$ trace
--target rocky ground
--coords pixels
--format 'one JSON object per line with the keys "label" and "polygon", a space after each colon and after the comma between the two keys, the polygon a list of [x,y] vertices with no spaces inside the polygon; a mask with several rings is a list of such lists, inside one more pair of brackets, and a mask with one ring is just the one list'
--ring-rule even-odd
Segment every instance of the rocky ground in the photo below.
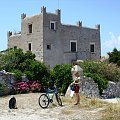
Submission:
{"label": "rocky ground", "polygon": [[17,101],[17,105],[18,109],[12,109],[14,110],[9,109],[8,104],[9,100],[12,96],[12,95],[4,97],[0,97],[0,120],[97,120],[101,118],[101,112],[102,108],[89,108],[81,107],[81,105],[79,105],[77,106],[72,103],[63,101],[63,105],[62,107],[58,106],[56,102],[52,102],[54,103],[52,105],[51,103],[47,109],[43,109],[39,106],[38,101],[40,94],[41,93],[31,93],[27,94],[15,95]]}

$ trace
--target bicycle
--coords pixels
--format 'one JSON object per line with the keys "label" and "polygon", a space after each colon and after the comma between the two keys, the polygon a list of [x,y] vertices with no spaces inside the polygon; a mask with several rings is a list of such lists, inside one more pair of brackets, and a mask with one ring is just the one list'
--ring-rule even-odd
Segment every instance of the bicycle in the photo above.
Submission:
{"label": "bicycle", "polygon": [[55,95],[56,101],[57,101],[59,106],[62,106],[62,101],[58,92],[58,90],[56,86],[55,86],[53,90],[52,90],[48,88],[46,91],[46,93],[43,93],[39,98],[38,102],[40,106],[40,107],[45,108],[47,108],[49,104],[53,102],[53,99]]}

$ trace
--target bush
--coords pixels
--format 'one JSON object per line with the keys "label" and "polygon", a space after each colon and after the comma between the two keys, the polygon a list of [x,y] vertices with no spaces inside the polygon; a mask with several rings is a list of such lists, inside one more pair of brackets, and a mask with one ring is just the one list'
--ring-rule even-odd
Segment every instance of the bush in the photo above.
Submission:
{"label": "bush", "polygon": [[29,90],[29,83],[25,82],[19,82],[17,83],[16,84],[16,93],[25,93],[29,92],[30,88]]}
{"label": "bush", "polygon": [[109,62],[111,63],[118,64],[116,65],[120,66],[120,51],[119,51],[115,48],[114,47],[113,51],[108,53],[109,57]]}
{"label": "bush", "polygon": [[94,73],[98,74],[102,76],[102,78],[104,78],[109,81],[115,81],[113,82],[120,81],[120,68],[115,64],[107,64],[103,62],[100,62],[88,61],[89,60],[85,61],[82,63],[80,63],[80,65],[83,69],[85,74],[86,73],[90,73],[94,74]]}
{"label": "bush", "polygon": [[30,61],[27,61],[28,66],[26,67],[29,67],[22,72],[25,74],[26,74],[29,80],[38,80],[42,85],[46,85],[49,79],[49,71],[46,65],[42,62],[33,60],[28,60]]}
{"label": "bush", "polygon": [[16,79],[18,83],[18,81],[20,82],[22,78],[21,79],[22,74],[26,74],[29,80],[39,80],[42,84],[46,84],[49,79],[49,71],[46,65],[42,62],[35,60],[35,53],[34,55],[31,51],[27,51],[26,53],[21,49],[11,49],[13,48],[5,50],[3,53],[0,53],[0,61],[1,61],[0,65],[0,69],[3,69],[7,71],[12,72],[16,74]]}
{"label": "bush", "polygon": [[110,63],[112,64],[101,63],[98,63],[99,67],[97,71],[99,72],[95,72],[101,75],[109,81],[111,81],[115,82],[120,81],[120,68],[115,64]]}
{"label": "bush", "polygon": [[0,83],[0,96],[1,96],[9,94],[10,91],[9,90],[6,84],[4,83]]}
{"label": "bush", "polygon": [[15,78],[16,82],[20,82],[22,79],[22,72],[21,71],[16,69],[17,70],[13,70],[12,73],[15,73]]}
{"label": "bush", "polygon": [[25,82],[18,82],[17,81],[16,86],[15,90],[16,88],[16,93],[19,93],[17,94],[22,93],[35,92],[39,92],[41,88],[41,83],[40,85],[39,81],[29,81]]}
{"label": "bush", "polygon": [[103,90],[107,88],[108,82],[109,81],[104,78],[102,78],[104,77],[99,74],[93,73],[94,74],[90,73],[84,73],[85,76],[90,77],[95,81],[96,84],[97,82],[99,90],[101,96],[103,91]]}
{"label": "bush", "polygon": [[61,92],[65,94],[66,91],[69,85],[72,81],[71,69],[71,65],[67,64],[63,64],[61,65],[57,65],[52,69],[50,74],[51,76],[52,82],[53,80],[55,84],[60,88],[61,88]]}
{"label": "bush", "polygon": [[109,79],[108,79],[106,71],[106,66],[109,66],[107,64],[99,62],[89,61],[85,61],[82,63],[80,63],[80,65],[83,69],[84,71],[84,75],[88,77],[91,77],[98,85],[99,90],[100,92],[100,96],[102,94],[103,90],[107,88],[108,82]]}
{"label": "bush", "polygon": [[41,83],[40,85],[39,81],[33,81],[32,83],[31,81],[30,87],[30,91],[35,92],[39,92],[41,89]]}
{"label": "bush", "polygon": [[0,91],[3,91],[5,87],[5,84],[1,83],[0,84]]}

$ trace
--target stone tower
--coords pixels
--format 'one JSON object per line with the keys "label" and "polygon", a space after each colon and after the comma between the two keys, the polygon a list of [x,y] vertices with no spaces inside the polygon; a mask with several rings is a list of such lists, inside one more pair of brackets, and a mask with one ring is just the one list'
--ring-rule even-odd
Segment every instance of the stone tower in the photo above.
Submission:
{"label": "stone tower", "polygon": [[46,12],[46,7],[42,6],[44,7],[41,7],[41,13],[34,15],[28,18],[24,12],[21,16],[21,32],[14,34],[13,34],[9,30],[8,35],[8,48],[21,48],[25,51],[31,50],[36,56],[36,59],[44,62],[51,67],[52,67],[57,64],[71,63],[72,61],[77,60],[82,60],[89,59],[96,60],[100,59],[101,55],[101,51],[100,32],[100,26],[98,23],[94,28],[90,28],[82,26],[82,21],[78,21],[76,25],[66,25],[61,23],[61,10],[56,10],[55,13],[50,13]]}

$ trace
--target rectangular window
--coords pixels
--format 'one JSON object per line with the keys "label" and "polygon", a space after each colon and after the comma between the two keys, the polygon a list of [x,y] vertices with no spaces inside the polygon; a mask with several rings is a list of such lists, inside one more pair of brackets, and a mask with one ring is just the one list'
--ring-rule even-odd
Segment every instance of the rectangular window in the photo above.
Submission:
{"label": "rectangular window", "polygon": [[28,27],[28,32],[31,33],[32,33],[32,24],[29,24]]}
{"label": "rectangular window", "polygon": [[73,52],[77,52],[77,41],[75,40],[73,41],[72,39],[70,42],[70,51]]}
{"label": "rectangular window", "polygon": [[28,43],[28,50],[31,51],[32,51],[32,48],[31,43]]}
{"label": "rectangular window", "polygon": [[51,45],[47,45],[47,50],[51,50]]}
{"label": "rectangular window", "polygon": [[17,49],[17,46],[14,46],[14,49]]}
{"label": "rectangular window", "polygon": [[90,52],[93,53],[95,52],[95,43],[90,43]]}
{"label": "rectangular window", "polygon": [[56,22],[54,21],[50,21],[50,29],[52,30],[56,30]]}

